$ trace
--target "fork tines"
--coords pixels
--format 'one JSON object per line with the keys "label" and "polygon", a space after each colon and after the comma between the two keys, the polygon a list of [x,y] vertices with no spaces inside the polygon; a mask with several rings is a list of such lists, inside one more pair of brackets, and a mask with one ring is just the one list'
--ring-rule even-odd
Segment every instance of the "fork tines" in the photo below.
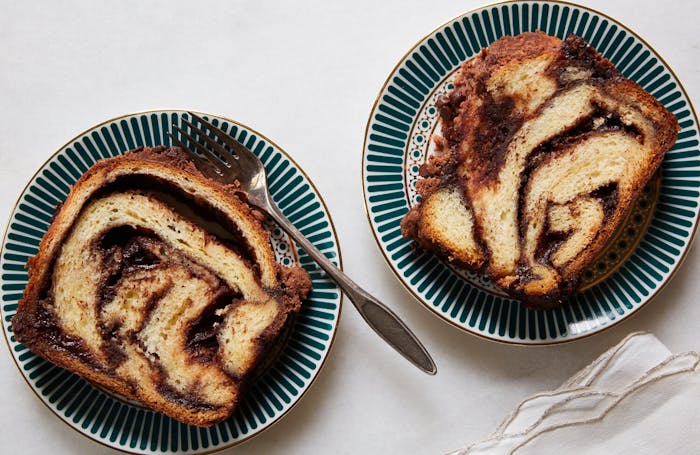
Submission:
{"label": "fork tines", "polygon": [[[264,165],[256,155],[233,137],[206,120],[194,113],[188,112],[191,117],[192,121],[181,118],[183,128],[173,124],[173,129],[180,134],[182,140],[170,135],[174,143],[189,151],[193,156],[197,156],[197,160],[212,168],[220,175],[236,179],[247,192],[256,191],[263,200],[267,198],[266,180]],[[187,146],[182,142],[189,142],[191,146]]]}

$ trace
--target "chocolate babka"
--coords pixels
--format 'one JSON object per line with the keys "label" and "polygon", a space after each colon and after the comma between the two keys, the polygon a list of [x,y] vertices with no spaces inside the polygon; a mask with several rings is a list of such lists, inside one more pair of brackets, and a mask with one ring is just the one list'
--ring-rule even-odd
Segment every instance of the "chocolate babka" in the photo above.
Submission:
{"label": "chocolate babka", "polygon": [[577,288],[580,276],[604,246],[677,138],[678,124],[675,116],[641,87],[621,75],[614,66],[581,38],[573,35],[562,41],[539,32],[501,38],[462,66],[449,93],[438,100],[441,130],[434,138],[437,151],[421,168],[417,189],[422,203],[412,208],[402,221],[403,236],[415,239],[423,247],[437,253],[458,266],[490,276],[496,284],[534,309],[556,306]]}
{"label": "chocolate babka", "polygon": [[310,288],[310,279],[303,269],[282,267],[276,263],[268,234],[262,227],[260,217],[237,195],[235,187],[206,176],[191,163],[182,149],[158,147],[141,149],[98,162],[79,179],[56,214],[40,245],[38,254],[29,261],[29,281],[12,324],[15,337],[39,355],[106,388],[188,424],[206,426],[217,423],[233,413],[243,387],[276,350]]}

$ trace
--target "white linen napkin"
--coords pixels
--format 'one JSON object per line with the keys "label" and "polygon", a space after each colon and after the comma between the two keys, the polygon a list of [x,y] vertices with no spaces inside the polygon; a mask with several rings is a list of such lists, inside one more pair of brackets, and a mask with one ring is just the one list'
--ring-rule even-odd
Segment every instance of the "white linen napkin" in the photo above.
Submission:
{"label": "white linen napkin", "polygon": [[695,352],[672,354],[654,335],[646,333],[633,333],[564,383],[560,388],[532,396],[521,403],[516,408],[489,437],[449,455],[517,454],[521,455],[574,453],[579,454],[700,454],[700,356]]}

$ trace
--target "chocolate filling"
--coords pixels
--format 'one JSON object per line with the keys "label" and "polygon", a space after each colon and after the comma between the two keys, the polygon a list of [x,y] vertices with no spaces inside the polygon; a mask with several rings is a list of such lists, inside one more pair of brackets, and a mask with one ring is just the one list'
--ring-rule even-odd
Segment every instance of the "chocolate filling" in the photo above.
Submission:
{"label": "chocolate filling", "polygon": [[[198,272],[187,265],[188,259],[175,251],[167,251],[171,248],[160,240],[156,233],[149,230],[124,225],[110,229],[94,241],[91,247],[100,249],[103,253],[105,269],[97,285],[100,307],[113,300],[122,279],[135,279],[133,275],[137,271],[167,266],[162,259],[167,256],[168,262],[174,261],[188,268],[194,275]],[[222,284],[218,279],[211,284],[219,287],[219,294],[214,303],[206,308],[197,320],[193,321],[187,331],[185,346],[192,362],[209,363],[215,360],[218,352],[217,332],[223,319],[217,312],[241,298],[241,294]],[[107,342],[105,347],[109,355],[110,363],[116,366],[127,358],[120,347],[120,341],[117,333],[120,327],[116,325],[100,328],[103,337]],[[163,392],[170,398],[177,397],[177,402],[202,407],[194,398],[195,393],[186,396],[164,384]],[[169,288],[152,297],[144,308],[146,319]],[[129,343],[140,344],[137,331],[130,334]]]}
{"label": "chocolate filling", "polygon": [[215,237],[226,246],[240,255],[254,271],[258,278],[260,274],[254,249],[244,237],[239,227],[220,210],[208,203],[205,199],[197,197],[162,179],[149,175],[131,174],[119,177],[96,192],[91,199],[95,199],[111,193],[129,190],[141,191],[154,197],[167,205],[174,211],[190,222],[202,228]]}
{"label": "chocolate filling", "polygon": [[603,206],[604,214],[606,219],[613,214],[618,204],[619,194],[619,190],[617,182],[611,182],[606,185],[602,186],[590,193],[590,197],[600,200]]}
{"label": "chocolate filling", "polygon": [[[525,211],[526,190],[533,172],[547,161],[554,158],[569,146],[582,140],[587,136],[613,130],[622,131],[633,136],[639,140],[641,133],[636,127],[624,124],[618,115],[605,110],[597,105],[593,113],[580,119],[577,123],[560,134],[538,145],[529,155],[526,166],[521,175],[520,191],[518,197],[518,205],[519,239],[522,247],[528,225],[528,221]],[[570,232],[550,232],[548,219],[545,219],[543,229],[536,248],[535,257],[540,264],[551,265],[550,257],[569,236]],[[618,201],[618,192],[617,183],[612,182],[592,192],[589,196],[601,200],[606,219],[613,213]],[[523,267],[519,266],[518,274],[520,275]],[[523,281],[527,281],[525,273]]]}
{"label": "chocolate filling", "polygon": [[[36,351],[40,352],[46,350],[57,350],[86,364],[101,372],[112,375],[111,371],[102,368],[88,348],[83,340],[65,333],[59,329],[54,316],[49,309],[53,306],[53,295],[49,294],[35,306],[31,314],[27,313],[18,313],[13,320],[13,328],[17,337],[23,339],[38,340],[41,348]],[[28,319],[31,323],[24,323],[24,319]]]}
{"label": "chocolate filling", "polygon": [[592,46],[581,37],[571,34],[563,42],[561,55],[556,63],[553,67],[559,77],[562,71],[568,66],[574,65],[585,70],[593,70],[592,78],[612,79],[620,76],[620,74],[614,66],[608,61],[602,58]]}
{"label": "chocolate filling", "polygon": [[513,137],[521,127],[524,121],[523,117],[515,115],[514,111],[515,101],[510,97],[503,97],[497,101],[485,88],[481,82],[478,86],[483,102],[479,109],[478,117],[482,120],[474,134],[473,148],[480,151],[480,159],[485,163],[485,167],[479,167],[478,177],[485,183],[497,178],[498,172],[504,165],[507,154],[507,149]]}
{"label": "chocolate filling", "polygon": [[216,359],[218,354],[219,344],[217,337],[219,328],[223,321],[223,317],[220,313],[229,305],[236,305],[236,303],[242,296],[233,292],[230,288],[226,288],[216,299],[214,303],[207,307],[197,319],[192,321],[187,331],[186,340],[186,350],[190,355],[192,360],[201,363],[208,363]]}
{"label": "chocolate filling", "polygon": [[[198,394],[196,390],[191,390],[187,392],[183,393],[176,390],[170,386],[163,380],[157,387],[158,392],[166,399],[181,406],[195,409],[198,411],[213,411],[221,408],[222,406],[213,405],[197,398]],[[164,378],[167,376],[161,371],[160,377]]]}
{"label": "chocolate filling", "polygon": [[284,322],[278,333],[277,343],[267,344],[266,349],[258,351],[258,358],[263,359],[254,366],[252,370],[244,377],[241,386],[241,393],[245,393],[245,389],[262,377],[277,361],[286,347],[291,337],[297,316],[296,313],[290,313]]}
{"label": "chocolate filling", "polygon": [[[187,193],[180,188],[164,180],[149,175],[131,174],[119,177],[112,182],[102,187],[92,194],[86,205],[91,201],[111,193],[129,190],[142,191],[160,200],[185,219],[205,230],[228,248],[237,253],[253,271],[255,277],[259,279],[261,274],[253,247],[248,243],[237,225],[222,212],[209,204],[206,200],[199,198]],[[115,251],[108,251],[112,243],[117,243],[129,236],[129,232],[117,231],[101,248],[107,250],[110,260],[104,264],[108,267],[116,267],[119,260],[115,255]],[[40,295],[47,295],[53,285],[53,275],[41,285]],[[156,237],[154,232],[143,229],[138,229],[145,236]],[[53,257],[49,268],[53,270],[57,257]],[[59,203],[54,214],[54,218],[63,204]],[[66,234],[66,238],[70,235],[71,229]]]}
{"label": "chocolate filling", "polygon": [[535,260],[541,264],[551,266],[551,256],[567,239],[571,233],[570,231],[562,232],[551,231],[550,229],[548,217],[546,217],[542,234],[538,240],[537,246],[535,252]]}
{"label": "chocolate filling", "polygon": [[125,225],[110,229],[93,243],[90,247],[99,249],[103,251],[103,265],[104,271],[97,284],[98,292],[98,310],[114,298],[117,286],[124,275],[132,273],[140,269],[149,269],[160,263],[160,259],[148,248],[146,244],[157,245],[161,242],[153,232],[145,229],[139,229]]}
{"label": "chocolate filling", "polygon": [[[540,144],[529,154],[526,166],[521,175],[520,191],[518,197],[519,238],[523,240],[527,227],[527,222],[524,212],[526,194],[525,193],[532,173],[547,160],[552,159],[569,146],[581,141],[587,136],[613,130],[622,131],[637,138],[641,138],[641,133],[635,126],[627,125],[621,122],[619,115],[605,111],[597,105],[595,110],[591,115],[581,118],[576,124],[559,134]],[[617,189],[616,184],[611,183],[593,192],[590,196],[603,200],[606,218],[611,214],[617,201],[616,193]],[[603,123],[595,127],[596,119],[602,119]],[[616,197],[611,198],[613,191]]]}
{"label": "chocolate filling", "polygon": [[[540,263],[548,266],[552,266],[550,259],[552,255],[569,236],[572,232],[568,231],[564,232],[550,231],[549,220],[547,216],[544,221],[544,226],[535,251],[535,259]],[[618,202],[618,183],[612,182],[595,190],[589,194],[589,197],[597,199],[601,202],[604,212],[604,217],[607,218],[612,215]]]}

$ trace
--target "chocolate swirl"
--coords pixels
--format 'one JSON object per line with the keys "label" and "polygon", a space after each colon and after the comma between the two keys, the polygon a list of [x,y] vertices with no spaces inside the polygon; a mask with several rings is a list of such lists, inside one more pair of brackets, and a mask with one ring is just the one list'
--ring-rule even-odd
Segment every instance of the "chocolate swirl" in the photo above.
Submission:
{"label": "chocolate swirl", "polygon": [[197,425],[211,425],[232,414],[242,385],[273,344],[290,317],[299,310],[300,300],[309,290],[308,275],[297,269],[284,272],[274,261],[267,234],[251,211],[228,188],[207,179],[184,159],[180,152],[158,148],[99,162],[78,181],[42,241],[39,254],[30,262],[30,281],[13,324],[18,339],[46,358],[108,388],[180,420]]}
{"label": "chocolate swirl", "polygon": [[424,200],[403,219],[403,233],[465,268],[484,270],[498,285],[535,308],[557,304],[576,287],[581,273],[602,248],[675,141],[678,127],[675,117],[641,87],[622,77],[613,66],[580,38],[571,35],[565,42],[541,33],[529,33],[501,39],[463,66],[452,90],[440,103],[443,136],[436,141],[442,150],[424,166],[418,189]]}

